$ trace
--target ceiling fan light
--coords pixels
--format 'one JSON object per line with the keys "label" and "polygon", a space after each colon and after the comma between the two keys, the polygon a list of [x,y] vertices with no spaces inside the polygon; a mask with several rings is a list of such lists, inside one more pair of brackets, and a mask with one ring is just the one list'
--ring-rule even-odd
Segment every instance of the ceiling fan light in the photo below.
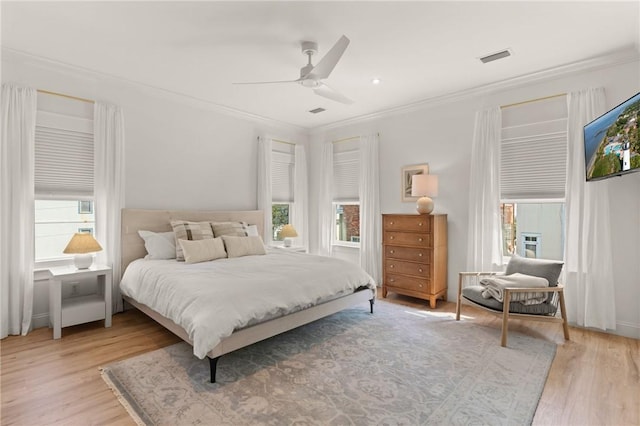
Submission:
{"label": "ceiling fan light", "polygon": [[319,81],[312,78],[307,78],[300,81],[300,84],[306,87],[314,88],[320,86],[321,83]]}
{"label": "ceiling fan light", "polygon": [[377,85],[381,83],[381,79],[379,78],[373,78],[371,81],[372,84]]}

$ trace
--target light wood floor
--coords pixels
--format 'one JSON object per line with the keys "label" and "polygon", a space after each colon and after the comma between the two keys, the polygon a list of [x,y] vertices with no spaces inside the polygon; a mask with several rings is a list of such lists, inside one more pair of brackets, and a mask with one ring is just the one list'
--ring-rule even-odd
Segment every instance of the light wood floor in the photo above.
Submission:
{"label": "light wood floor", "polygon": [[[1,358],[0,391],[1,425],[42,425],[55,424],[78,425],[135,425],[100,376],[99,367],[174,343],[180,340],[139,312],[133,310],[113,316],[113,326],[107,330],[98,322],[62,329],[63,339],[52,341],[51,329],[37,329],[25,337],[12,336],[0,341]],[[640,341],[571,327],[571,341],[564,342],[560,324],[514,321],[509,329],[558,343],[558,349],[534,419],[533,425],[640,425]],[[462,313],[469,320],[499,328],[501,319],[466,305]],[[428,309],[425,303],[416,299],[391,294],[386,300],[419,308]],[[453,316],[455,304],[439,302],[436,311]]]}

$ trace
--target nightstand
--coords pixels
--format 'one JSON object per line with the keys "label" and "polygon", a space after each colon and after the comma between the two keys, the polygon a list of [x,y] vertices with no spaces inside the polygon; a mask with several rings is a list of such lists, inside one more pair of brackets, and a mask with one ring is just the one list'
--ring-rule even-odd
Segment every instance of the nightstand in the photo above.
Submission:
{"label": "nightstand", "polygon": [[[49,269],[49,312],[50,324],[53,328],[53,338],[58,340],[61,336],[61,328],[93,321],[104,319],[105,327],[111,327],[112,297],[112,271],[111,267],[100,265],[94,265],[87,269],[78,269],[74,266],[55,267]],[[95,278],[98,284],[98,294],[62,299],[62,283]]]}
{"label": "nightstand", "polygon": [[286,247],[282,245],[274,245],[270,247],[284,250],[296,252],[306,253],[307,251],[304,246],[292,246]]}

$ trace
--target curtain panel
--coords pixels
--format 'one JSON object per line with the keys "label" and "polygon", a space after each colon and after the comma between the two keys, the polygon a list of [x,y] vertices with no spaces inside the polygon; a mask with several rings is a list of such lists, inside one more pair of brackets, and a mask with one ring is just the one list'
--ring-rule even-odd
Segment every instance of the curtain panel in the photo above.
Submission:
{"label": "curtain panel", "polygon": [[34,157],[37,93],[35,89],[2,84],[1,115],[0,168],[1,172],[0,185],[0,297],[0,338],[18,334],[26,335],[32,327],[34,275]]}
{"label": "curtain panel", "polygon": [[94,109],[94,186],[96,238],[103,246],[103,250],[97,253],[96,259],[98,263],[111,266],[113,273],[113,312],[119,312],[123,310],[123,303],[119,288],[121,269],[120,233],[121,225],[121,210],[124,205],[124,116],[120,107],[99,102],[95,102]]}
{"label": "curtain panel", "polygon": [[581,326],[616,330],[615,290],[613,280],[613,266],[609,203],[609,199],[606,181],[586,182],[583,126],[605,112],[605,102],[604,91],[601,87],[571,93],[567,95],[568,115],[568,146],[566,192],[566,230],[564,278],[568,321]]}
{"label": "curtain panel", "polygon": [[264,215],[264,242],[268,245],[272,243],[273,226],[272,223],[272,172],[271,168],[272,148],[272,139],[265,137],[259,137],[258,140],[257,194],[257,201],[258,209],[263,211]]}
{"label": "curtain panel", "polygon": [[321,179],[319,199],[319,233],[318,237],[319,255],[330,256],[332,252],[332,231],[335,221],[333,213],[333,145],[330,141],[323,143],[322,148],[321,165],[320,169]]}
{"label": "curtain panel", "polygon": [[296,143],[294,157],[294,201],[292,207],[291,218],[291,222],[298,234],[297,240],[307,251],[309,243],[308,208],[308,185],[306,151],[304,145]]}
{"label": "curtain panel", "polygon": [[379,138],[377,134],[360,137],[359,163],[360,165],[359,188],[360,212],[360,265],[379,285],[381,282],[381,222],[379,194]]}
{"label": "curtain panel", "polygon": [[501,111],[499,106],[476,112],[471,161],[469,209],[467,271],[502,271],[502,258],[503,254],[500,209],[500,166],[501,120]]}

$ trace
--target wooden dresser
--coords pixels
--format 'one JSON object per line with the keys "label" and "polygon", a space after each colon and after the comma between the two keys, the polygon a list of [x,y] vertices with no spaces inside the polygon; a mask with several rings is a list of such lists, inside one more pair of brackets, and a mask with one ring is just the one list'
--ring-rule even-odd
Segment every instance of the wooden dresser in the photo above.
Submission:
{"label": "wooden dresser", "polygon": [[446,301],[447,295],[447,215],[443,214],[428,215],[408,214],[383,214],[383,297],[387,297],[388,291],[429,300],[431,309],[436,307],[436,300],[440,298]]}

